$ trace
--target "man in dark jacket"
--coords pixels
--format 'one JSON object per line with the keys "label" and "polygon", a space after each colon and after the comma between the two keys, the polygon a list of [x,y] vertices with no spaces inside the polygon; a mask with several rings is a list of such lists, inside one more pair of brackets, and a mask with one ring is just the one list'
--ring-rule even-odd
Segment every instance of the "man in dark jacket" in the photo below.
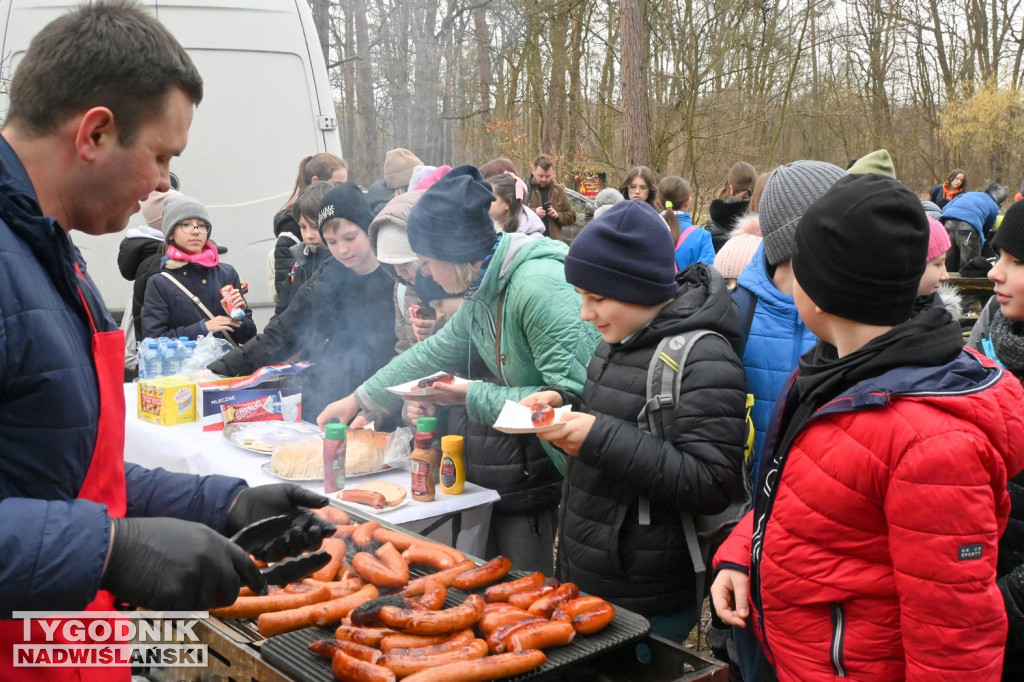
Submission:
{"label": "man in dark jacket", "polygon": [[[265,586],[257,568],[240,548],[223,536],[261,517],[327,501],[300,489],[271,486],[249,489],[243,480],[219,476],[202,477],[149,470],[124,463],[123,341],[70,238],[71,228],[96,236],[120,231],[152,190],[168,191],[168,163],[184,149],[194,106],[202,99],[203,82],[187,54],[161,24],[137,7],[126,3],[95,3],[55,20],[36,35],[12,79],[6,123],[0,133],[0,318],[0,494],[0,619],[20,610],[112,610],[115,599],[155,609],[202,610],[233,601],[242,583],[258,590]],[[23,641],[23,621],[0,621],[0,677],[17,679],[12,665],[13,645]],[[52,668],[46,679],[63,679],[68,672],[88,678],[90,669]],[[129,668],[105,669],[99,679],[128,679]]]}
{"label": "man in dark jacket", "polygon": [[524,204],[535,212],[544,222],[547,236],[556,240],[562,240],[562,227],[576,223],[576,214],[562,185],[555,178],[554,160],[548,154],[541,154],[534,160],[527,182],[527,195]]}

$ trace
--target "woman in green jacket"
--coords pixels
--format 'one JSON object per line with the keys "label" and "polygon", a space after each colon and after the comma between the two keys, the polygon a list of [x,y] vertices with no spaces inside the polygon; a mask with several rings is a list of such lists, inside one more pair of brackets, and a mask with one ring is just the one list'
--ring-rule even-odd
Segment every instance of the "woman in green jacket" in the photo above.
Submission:
{"label": "woman in green jacket", "polygon": [[[445,404],[466,404],[471,419],[492,425],[507,400],[517,401],[548,386],[559,386],[578,395],[582,393],[586,366],[600,338],[594,328],[580,319],[581,296],[564,279],[565,244],[520,234],[495,234],[488,210],[495,195],[474,166],[464,165],[452,170],[424,194],[408,216],[408,239],[425,272],[450,293],[465,292],[466,301],[440,331],[392,360],[352,394],[328,406],[317,418],[320,426],[333,419],[358,425],[398,412],[403,401],[385,388],[453,367],[466,377],[474,350],[500,383],[480,381],[453,385],[437,384],[433,387],[444,392],[432,401]],[[560,472],[564,472],[564,455],[545,442],[546,450]]]}

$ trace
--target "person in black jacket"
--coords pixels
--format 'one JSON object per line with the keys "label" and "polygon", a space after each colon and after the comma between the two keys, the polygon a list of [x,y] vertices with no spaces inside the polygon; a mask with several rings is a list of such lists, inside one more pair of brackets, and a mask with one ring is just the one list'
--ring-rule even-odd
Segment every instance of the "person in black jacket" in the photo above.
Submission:
{"label": "person in black jacket", "polygon": [[293,245],[289,250],[290,254],[294,261],[287,280],[288,297],[303,286],[325,262],[333,260],[333,257],[323,241],[317,226],[317,218],[321,202],[334,185],[326,182],[315,182],[305,189],[295,204],[293,210],[301,229],[302,243]]}
{"label": "person in black jacket", "polygon": [[368,202],[357,184],[345,183],[334,188],[324,197],[318,217],[318,227],[334,258],[324,263],[311,279],[297,291],[287,309],[273,318],[260,335],[207,366],[211,371],[224,376],[246,375],[265,365],[283,362],[296,355],[315,364],[300,375],[302,394],[302,414],[307,421],[315,418],[327,404],[350,393],[391,359],[395,343],[393,281],[379,266],[370,247],[367,231],[372,218]]}
{"label": "person in black jacket", "polygon": [[144,226],[129,228],[120,244],[117,259],[119,270],[125,280],[134,281],[131,312],[136,338],[141,339],[142,329],[141,310],[148,278],[160,270],[161,249],[164,242],[162,226],[163,205],[166,198],[172,196],[181,196],[180,192],[172,189],[166,192],[154,191],[140,206],[140,211],[145,221]]}
{"label": "person in black jacket", "polygon": [[709,207],[710,218],[704,226],[712,235],[713,246],[716,253],[721,249],[729,238],[739,219],[747,213],[758,177],[757,171],[750,163],[738,162],[731,167],[718,198],[712,201]]}
{"label": "person in black jacket", "polygon": [[[590,223],[572,244],[565,262],[566,279],[583,294],[581,317],[592,322],[604,338],[588,366],[581,410],[563,415],[560,427],[537,434],[569,454],[560,512],[557,578],[648,617],[655,633],[681,643],[699,619],[694,572],[681,523],[681,513],[718,514],[743,495],[743,454],[746,386],[742,364],[736,353],[742,327],[722,277],[703,262],[676,273],[671,238],[658,214],[644,202],[628,201],[619,203]],[[683,369],[671,436],[640,430],[636,419],[645,406],[647,372],[659,342],[665,337],[703,328],[718,333],[697,340]],[[554,407],[573,402],[570,393],[547,389],[521,401],[529,406],[541,401]]]}
{"label": "person in black jacket", "polygon": [[335,184],[346,182],[348,178],[348,166],[344,159],[329,153],[319,153],[304,158],[300,163],[294,190],[286,203],[273,218],[274,234],[277,239],[271,258],[273,265],[272,270],[269,274],[272,278],[272,295],[276,297],[275,315],[281,312],[288,306],[292,290],[289,286],[289,276],[294,260],[290,249],[303,241],[301,230],[295,210],[295,205],[303,191],[312,184],[319,181],[329,182]]}

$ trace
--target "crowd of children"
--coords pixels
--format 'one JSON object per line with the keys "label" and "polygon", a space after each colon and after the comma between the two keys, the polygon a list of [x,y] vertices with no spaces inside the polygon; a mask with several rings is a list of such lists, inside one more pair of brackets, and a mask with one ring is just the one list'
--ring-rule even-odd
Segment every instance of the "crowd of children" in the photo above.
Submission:
{"label": "crowd of children", "polygon": [[[681,642],[699,620],[705,557],[690,545],[688,522],[749,508],[718,549],[711,570],[716,652],[731,656],[744,679],[996,679],[1024,664],[1024,390],[1024,202],[1015,203],[992,232],[1006,190],[994,183],[983,192],[966,191],[966,174],[958,169],[923,202],[900,182],[884,149],[861,158],[848,168],[802,159],[759,175],[751,164],[734,164],[704,226],[691,222],[691,185],[679,175],[656,180],[648,167],[634,168],[620,190],[603,190],[593,219],[567,247],[558,236],[568,214],[548,156],[538,156],[524,182],[508,159],[458,168],[423,166],[409,150],[391,150],[386,196],[374,210],[358,185],[338,181],[345,162],[325,154],[304,159],[294,193],[274,224],[295,227],[298,239],[275,258],[277,292],[285,305],[258,336],[249,316],[220,315],[246,306],[240,294],[222,300],[221,285],[240,286],[235,271],[217,259],[209,216],[197,199],[162,195],[162,269],[147,285],[141,315],[144,335],[231,334],[240,346],[210,367],[219,374],[238,375],[297,356],[319,367],[303,380],[305,418],[387,426],[432,414],[466,437],[469,480],[499,490],[487,552],[509,555],[519,569],[547,571],[647,617],[657,633]],[[948,266],[981,255],[984,243],[997,257],[988,276],[996,286],[964,349],[958,300],[948,283]],[[556,428],[533,436],[507,436],[490,428],[506,400],[572,407]],[[469,378],[470,384],[437,385],[441,398],[404,402],[385,388],[441,369]],[[670,401],[651,407],[650,376],[664,366],[677,375]],[[686,350],[678,363],[665,353],[666,343]],[[196,314],[202,304],[219,314]]]}

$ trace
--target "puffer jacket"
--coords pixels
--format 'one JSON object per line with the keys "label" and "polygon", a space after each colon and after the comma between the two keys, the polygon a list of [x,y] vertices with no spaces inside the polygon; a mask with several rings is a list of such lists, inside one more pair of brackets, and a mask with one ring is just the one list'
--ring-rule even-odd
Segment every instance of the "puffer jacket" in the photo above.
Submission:
{"label": "puffer jacket", "polygon": [[[559,578],[645,616],[678,611],[694,602],[695,577],[681,522],[680,512],[715,514],[724,510],[744,489],[742,477],[746,390],[742,366],[736,353],[741,326],[722,277],[702,262],[677,274],[678,294],[650,325],[625,342],[612,345],[601,343],[588,367],[583,399],[586,412],[597,417],[577,457],[568,460],[560,512],[558,556]],[[648,367],[662,338],[699,328],[715,331],[726,338],[706,337],[695,343],[685,364],[670,437],[644,432],[635,422],[645,403]],[[640,521],[640,507],[649,502],[650,524]]]}
{"label": "puffer jacket", "polygon": [[[87,273],[86,265],[64,229],[52,218],[44,217],[28,175],[10,145],[0,137],[0,454],[0,618],[9,618],[12,610],[74,610],[83,608],[97,593],[110,539],[110,522],[105,505],[76,499],[91,463],[99,419],[98,390],[91,349],[91,329],[79,287],[100,332],[118,329]],[[245,484],[241,480],[219,476],[203,478],[125,465],[128,516],[170,516],[202,522],[223,531],[226,508]],[[75,275],[76,262],[85,277]]]}
{"label": "puffer jacket", "polygon": [[[387,391],[387,387],[424,376],[443,367],[458,368],[459,375],[470,376],[471,349],[475,349],[499,383],[474,382],[468,387],[467,404],[469,416],[480,423],[493,424],[506,400],[517,401],[549,385],[561,386],[578,396],[582,392],[587,364],[599,339],[596,328],[580,319],[581,296],[564,280],[564,258],[569,248],[564,244],[517,233],[501,235],[479,287],[438,332],[394,359],[357,389],[355,396],[363,410],[376,417],[395,412],[401,406],[401,399]],[[545,449],[562,472],[565,455],[545,442]],[[501,321],[501,346],[496,348],[496,328]]]}
{"label": "puffer jacket", "polygon": [[763,450],[766,432],[777,400],[789,376],[797,366],[799,358],[818,341],[798,316],[793,297],[778,290],[766,271],[763,242],[755,252],[751,265],[746,268],[738,279],[738,285],[754,294],[757,298],[742,358],[746,373],[748,393],[753,394],[755,401],[751,414],[755,430],[754,470],[752,480],[757,480],[757,466]]}
{"label": "puffer jacket", "polygon": [[395,341],[393,322],[394,318],[393,281],[379,267],[367,276],[357,275],[332,258],[324,263],[309,281],[297,291],[287,309],[270,320],[263,332],[238,349],[234,349],[207,367],[212,371],[223,376],[240,376],[250,374],[262,366],[284,362],[295,355],[314,364],[300,375],[303,420],[313,422],[326,405],[347,395],[393,356]]}
{"label": "puffer jacket", "polygon": [[119,245],[118,255],[117,259],[119,270],[123,278],[129,281],[134,281],[143,262],[158,252],[164,241],[164,235],[158,230],[148,226],[130,228],[125,232],[125,236]]}
{"label": "puffer jacket", "polygon": [[970,224],[978,234],[983,245],[988,236],[999,214],[999,206],[991,196],[984,192],[966,192],[956,196],[947,204],[943,208],[940,220],[944,223],[948,220],[959,220]]}
{"label": "puffer jacket", "polygon": [[501,433],[490,426],[469,419],[464,406],[452,406],[448,412],[448,433],[463,435],[466,467],[466,480],[499,493],[500,499],[494,504],[493,513],[498,515],[529,514],[555,507],[561,497],[562,478],[538,439],[531,434],[514,435]]}
{"label": "puffer jacket", "polygon": [[301,243],[292,246],[289,251],[293,260],[293,264],[288,277],[288,292],[295,292],[303,286],[326,261],[334,259],[326,246],[318,246]]}
{"label": "puffer jacket", "polygon": [[[221,288],[229,284],[240,289],[240,279],[234,268],[223,262],[211,269],[197,264],[170,260],[165,257],[160,272],[149,278],[141,311],[142,323],[142,338],[177,337],[183,336],[193,339],[208,333],[204,325],[209,317],[175,284],[162,274],[167,273],[201,301],[214,316],[226,314],[222,306]],[[239,327],[230,333],[236,343],[241,344],[256,336],[256,326],[250,309],[246,308]]]}
{"label": "puffer jacket", "polygon": [[766,514],[757,521],[764,539],[751,553],[754,513],[747,514],[715,556],[714,567],[751,571],[751,599],[753,626],[781,680],[833,680],[841,675],[860,680],[999,680],[1007,625],[1003,599],[996,584],[997,543],[1006,526],[1010,506],[1006,480],[1024,468],[1024,416],[1006,406],[1019,405],[1024,395],[1017,379],[969,350],[963,350],[948,364],[929,367],[900,367],[860,382],[819,408],[796,434]]}
{"label": "puffer jacket", "polygon": [[274,232],[276,239],[273,255],[273,290],[277,297],[275,308],[275,315],[286,309],[295,290],[290,286],[289,275],[294,264],[294,256],[291,251],[292,247],[302,243],[301,229],[291,210],[282,210],[274,217]]}

